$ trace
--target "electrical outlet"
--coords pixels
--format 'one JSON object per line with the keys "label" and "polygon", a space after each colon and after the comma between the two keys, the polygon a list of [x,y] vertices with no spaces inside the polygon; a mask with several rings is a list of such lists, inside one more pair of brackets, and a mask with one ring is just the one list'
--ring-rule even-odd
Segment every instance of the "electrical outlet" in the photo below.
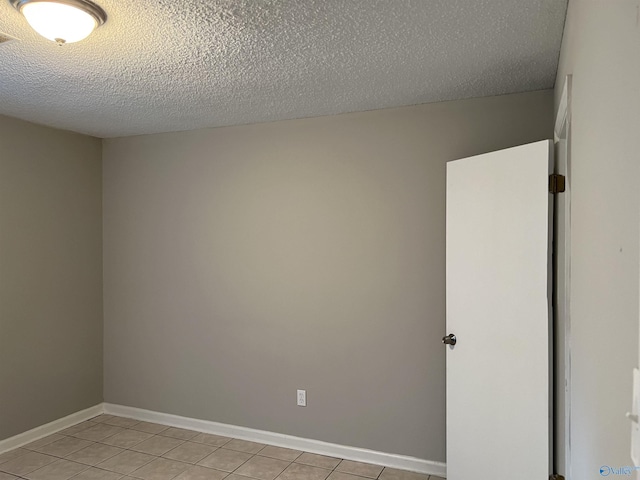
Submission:
{"label": "electrical outlet", "polygon": [[297,405],[299,406],[306,407],[307,403],[306,400],[306,390],[297,390]]}

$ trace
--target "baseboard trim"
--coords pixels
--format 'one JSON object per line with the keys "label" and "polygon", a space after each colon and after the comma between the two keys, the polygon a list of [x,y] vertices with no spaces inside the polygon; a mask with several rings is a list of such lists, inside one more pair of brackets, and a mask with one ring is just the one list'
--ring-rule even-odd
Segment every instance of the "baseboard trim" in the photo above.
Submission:
{"label": "baseboard trim", "polygon": [[364,462],[437,476],[446,477],[446,464],[442,462],[431,461],[408,456],[387,453],[355,447],[347,446],[272,432],[169,414],[116,404],[104,403],[104,413],[176,427],[225,436],[299,450],[351,460]]}
{"label": "baseboard trim", "polygon": [[0,454],[5,452],[22,446],[59,431],[70,427],[76,424],[94,417],[103,413],[103,404],[102,403],[92,407],[76,412],[67,416],[6,439],[0,441]]}

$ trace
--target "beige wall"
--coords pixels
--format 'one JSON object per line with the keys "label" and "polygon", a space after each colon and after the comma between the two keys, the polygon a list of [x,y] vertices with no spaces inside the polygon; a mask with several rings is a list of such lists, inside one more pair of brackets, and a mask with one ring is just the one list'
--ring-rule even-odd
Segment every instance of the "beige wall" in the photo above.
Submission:
{"label": "beige wall", "polygon": [[638,226],[640,146],[640,30],[638,23],[639,0],[572,0],[569,5],[556,88],[556,105],[566,76],[573,73],[571,166],[572,204],[572,282],[571,295],[572,401],[571,405],[572,479],[600,479],[599,469],[601,465],[619,466],[630,465],[630,424],[624,414],[631,409],[632,370],[638,363]]}
{"label": "beige wall", "polygon": [[99,139],[47,128],[0,116],[0,439],[6,438],[96,404],[102,402],[102,311],[101,144]]}
{"label": "beige wall", "polygon": [[[438,461],[445,461],[445,352],[440,341],[445,332],[445,161],[551,137],[553,92],[540,92],[275,123],[106,140],[103,145],[104,205],[105,401]],[[295,389],[307,389],[308,407],[302,409],[295,404]]]}

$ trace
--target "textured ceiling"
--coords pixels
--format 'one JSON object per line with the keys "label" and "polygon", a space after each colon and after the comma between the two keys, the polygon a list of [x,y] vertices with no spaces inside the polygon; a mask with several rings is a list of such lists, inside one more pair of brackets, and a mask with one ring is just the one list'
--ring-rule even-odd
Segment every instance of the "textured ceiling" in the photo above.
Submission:
{"label": "textured ceiling", "polygon": [[121,136],[288,119],[551,88],[554,84],[567,0],[121,0],[97,0],[108,14],[107,23],[82,42],[61,47],[38,36],[6,0],[0,0],[0,31],[20,39],[0,45],[0,114],[102,137]]}

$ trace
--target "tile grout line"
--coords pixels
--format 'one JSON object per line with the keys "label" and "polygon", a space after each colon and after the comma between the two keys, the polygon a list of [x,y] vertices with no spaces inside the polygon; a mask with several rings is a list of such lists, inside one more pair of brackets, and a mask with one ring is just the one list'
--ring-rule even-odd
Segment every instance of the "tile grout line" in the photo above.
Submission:
{"label": "tile grout line", "polygon": [[[165,458],[164,455],[188,442],[215,447],[215,450],[211,454],[207,455],[200,460],[194,464],[190,464],[187,462],[180,462],[182,463],[186,463],[192,466],[199,466],[212,469],[226,474],[222,480],[232,474],[239,475],[248,478],[255,478],[249,476],[235,473],[244,465],[252,459],[257,456],[265,458],[273,458],[260,455],[263,450],[269,446],[268,444],[264,444],[256,453],[252,453],[240,450],[235,450],[231,448],[223,448],[234,440],[246,441],[247,440],[236,439],[232,437],[226,437],[215,435],[222,438],[229,438],[229,440],[219,446],[215,446],[204,443],[196,442],[192,440],[199,435],[195,435],[189,439],[185,440],[179,439],[177,440],[182,440],[183,443],[180,444],[159,456],[155,458]],[[245,453],[251,455],[249,458],[230,472],[228,472],[199,464],[200,461],[219,450],[220,449],[242,453]],[[152,438],[157,436],[161,436],[165,438],[172,438],[177,439],[174,437],[169,437],[161,433],[169,428],[178,428],[176,427],[167,427],[167,429],[161,431],[155,434],[151,434],[153,436],[135,445],[138,445]],[[94,443],[100,443],[106,445],[110,445],[101,442],[123,432],[119,432],[101,439],[102,441],[97,441]],[[295,463],[295,459],[293,461],[283,460],[288,462],[287,466],[282,470],[286,470],[291,464]],[[135,425],[139,422],[133,424],[128,427],[119,427],[127,429],[134,430]],[[134,473],[148,464],[147,462],[146,464],[129,473]],[[117,447],[126,450],[136,452],[138,451],[122,447]],[[307,452],[299,451],[301,452],[296,458],[299,458],[302,454]],[[98,424],[104,424],[111,425],[111,424],[104,422],[98,422]],[[274,480],[280,476],[282,472],[274,478]],[[334,471],[336,467],[335,467],[330,471]],[[144,452],[137,452],[139,453],[146,453]],[[277,460],[281,460],[283,459],[279,459],[275,458]],[[111,426],[119,426],[117,425],[113,425]],[[205,433],[204,431],[199,433]],[[78,436],[73,438],[79,438]],[[152,460],[148,463],[150,463],[154,460]],[[253,480],[259,480],[258,478]],[[258,443],[256,442],[250,442],[253,443]],[[99,469],[100,467],[95,466]],[[91,428],[90,426],[86,428]],[[178,459],[174,461],[179,461]],[[107,461],[108,459],[103,460]],[[120,454],[115,455],[116,456]]]}
{"label": "tile grout line", "polygon": [[[226,475],[220,480],[222,480],[233,474],[248,478],[255,480],[261,480],[254,477],[235,473],[239,469],[256,456],[278,460],[287,461],[287,466],[272,480],[277,480],[287,468],[294,464],[302,465],[315,468],[320,468],[330,472],[325,479],[332,475],[335,472],[351,475],[361,480],[378,480],[387,467],[381,466],[382,468],[375,478],[361,476],[353,473],[343,472],[337,469],[344,460],[344,459],[336,457],[329,457],[340,461],[335,466],[330,469],[314,465],[310,465],[296,462],[296,460],[306,453],[311,455],[326,456],[298,450],[300,453],[293,461],[286,460],[259,454],[266,448],[273,445],[265,444],[255,453],[223,447],[235,440],[261,445],[257,442],[255,442],[212,434],[207,435],[230,439],[218,447],[202,442],[197,442],[192,440],[201,434],[207,434],[206,432],[199,432],[195,430],[191,430],[168,426],[164,429],[156,433],[146,432],[142,430],[137,430],[133,427],[141,423],[154,423],[152,422],[137,421],[126,426],[118,425],[107,423],[111,418],[101,421],[96,421],[102,414],[74,425],[63,430],[70,429],[87,422],[93,423],[76,432],[70,434],[59,432],[52,433],[51,435],[60,435],[66,438],[72,438],[91,442],[90,444],[67,454],[69,456],[93,445],[98,444],[123,450],[110,457],[106,458],[95,465],[89,465],[62,457],[25,448],[26,446],[20,447],[28,452],[39,453],[56,459],[49,464],[34,470],[34,472],[38,470],[54,463],[59,460],[65,460],[86,467],[85,469],[66,479],[71,480],[91,468],[93,468],[123,476],[119,478],[127,477],[138,478],[131,475],[159,458],[180,463],[187,465],[185,471],[197,466],[211,469]],[[250,454],[250,457],[232,471],[228,472],[211,467],[202,465],[198,463],[206,458],[220,449],[235,452]],[[148,455],[154,458],[126,474],[124,474],[101,467],[99,465],[125,452],[126,451]],[[165,457],[166,454],[182,446],[187,442],[214,447],[214,451],[204,457],[195,463],[186,462]],[[170,449],[160,455],[156,455],[140,451],[133,450],[134,447],[156,437],[168,438],[181,441],[181,443]],[[150,434],[150,437],[135,444],[130,447],[125,447],[104,443],[104,441],[128,430]],[[105,425],[117,428],[121,430],[98,440],[91,440],[80,437],[76,437],[75,435],[98,425]],[[177,438],[167,435],[162,435],[162,433],[171,428],[175,428],[181,430],[185,430],[198,433],[188,439]],[[63,439],[56,439],[37,448],[45,447]],[[28,478],[21,476],[10,474],[18,478],[29,480]],[[273,446],[279,448],[296,451],[295,449]],[[172,480],[182,474],[184,471],[172,477]],[[425,480],[429,480],[431,476],[427,474]],[[125,417],[110,416],[114,418],[127,418]],[[33,473],[29,471],[26,475]]]}
{"label": "tile grout line", "polygon": [[[246,478],[252,478],[255,480],[259,480],[254,477],[246,476],[248,475],[236,474],[235,472],[252,459],[257,456],[258,456],[259,452],[263,450],[268,446],[266,445],[260,449],[256,454],[254,454],[248,459],[235,469],[228,475],[234,474],[245,477]],[[277,476],[272,480],[276,480],[286,469],[294,462],[289,462],[287,466]],[[268,457],[262,457],[265,458],[270,458]]]}
{"label": "tile grout line", "polygon": [[[151,463],[157,459],[163,459],[182,463],[189,466],[187,469],[196,466],[207,468],[226,474],[221,480],[234,473],[244,464],[259,454],[260,450],[261,451],[269,445],[265,445],[258,450],[255,454],[238,450],[226,449],[225,450],[249,454],[252,456],[232,471],[233,472],[228,472],[199,464],[197,463],[191,463],[164,457],[164,455],[188,442],[215,447],[213,453],[232,441],[234,439],[230,437],[225,437],[231,439],[219,447],[198,442],[194,442],[191,440],[184,440],[173,437],[160,435],[161,431],[156,434],[153,434],[148,438],[128,448],[120,446],[104,443],[104,441],[123,432],[121,431],[98,440],[90,440],[74,436],[74,434],[66,434],[58,432],[51,435],[60,435],[66,438],[72,438],[91,442],[90,444],[72,452],[68,453],[66,457],[59,457],[61,456],[41,452],[22,447],[29,452],[37,453],[43,455],[55,458],[51,463],[40,468],[43,468],[54,463],[59,460],[63,460],[87,467],[83,470],[72,476],[67,480],[71,480],[78,475],[79,475],[90,468],[94,468],[116,474],[129,477],[133,477],[132,474]],[[123,453],[125,451],[129,451],[134,453],[138,453],[154,457],[150,460],[127,474],[125,474],[107,469],[98,465]],[[123,451],[103,460],[99,463],[95,465],[89,465],[69,459],[67,457],[94,444],[99,444],[120,449]],[[161,455],[156,455],[135,450],[132,450],[132,448],[154,437],[171,438],[182,442]],[[105,425],[114,426],[126,430],[139,431],[132,428],[135,424],[128,427],[122,427],[104,422],[97,422],[96,425],[105,424]],[[59,439],[47,443],[41,446],[44,447],[63,439]],[[19,476],[16,478],[21,478],[28,480],[26,477]],[[207,455],[198,461],[201,461],[209,455]],[[248,478],[255,478],[253,477],[249,477],[245,475],[241,475]],[[79,433],[86,429],[84,429],[76,433]],[[141,432],[145,434],[150,432]],[[90,428],[95,425],[86,427]],[[263,457],[267,459],[271,457]],[[34,473],[30,472],[26,475]],[[259,480],[258,478],[253,480]],[[196,434],[192,439],[195,438]],[[289,462],[290,464],[294,462]],[[39,470],[39,468],[34,471]],[[14,476],[14,474],[9,474]],[[175,476],[181,475],[179,474]]]}

